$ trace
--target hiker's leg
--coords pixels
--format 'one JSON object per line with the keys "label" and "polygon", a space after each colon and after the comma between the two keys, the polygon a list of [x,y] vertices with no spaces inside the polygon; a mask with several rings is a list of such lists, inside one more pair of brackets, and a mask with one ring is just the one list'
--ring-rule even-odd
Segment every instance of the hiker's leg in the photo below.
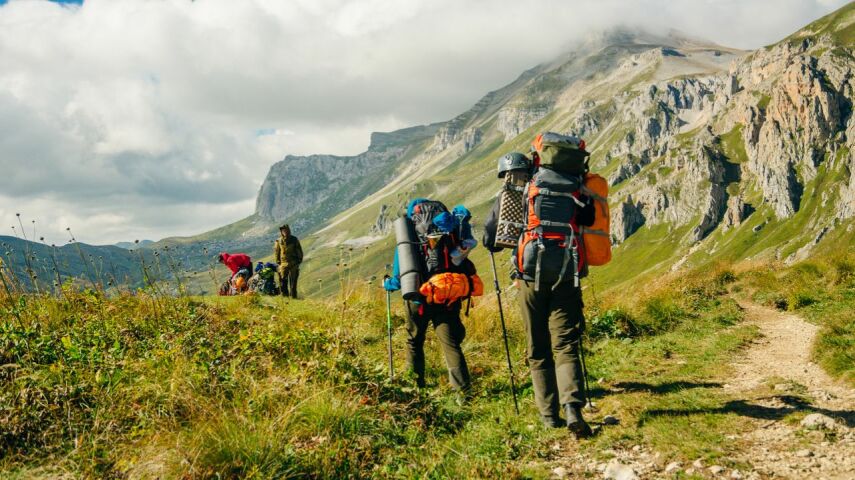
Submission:
{"label": "hiker's leg", "polygon": [[559,394],[559,399],[562,405],[569,403],[580,406],[585,403],[585,396],[583,376],[579,354],[579,349],[584,321],[581,289],[573,286],[572,282],[564,282],[551,294],[551,314],[549,318],[549,326],[555,359],[555,368]]}
{"label": "hiker's leg", "polygon": [[465,328],[460,318],[460,303],[450,309],[444,306],[435,306],[433,320],[435,333],[443,351],[449,375],[450,384],[456,390],[468,390],[471,385],[471,381],[468,367],[461,346],[465,336]]}
{"label": "hiker's leg", "polygon": [[292,267],[289,273],[289,288],[291,297],[297,299],[297,285],[299,274],[299,267]]}
{"label": "hiker's leg", "polygon": [[284,297],[288,297],[288,269],[283,265],[279,265],[279,294]]}
{"label": "hiker's leg", "polygon": [[536,405],[542,417],[550,417],[557,418],[559,414],[558,394],[548,321],[549,315],[550,293],[547,287],[536,293],[533,282],[521,282],[519,291],[521,314],[526,333],[527,353]]}
{"label": "hiker's leg", "polygon": [[424,387],[425,383],[425,367],[424,344],[427,327],[428,322],[424,315],[419,313],[420,306],[411,302],[407,302],[407,331],[408,335],[407,342],[407,368],[411,370],[415,374],[418,387]]}

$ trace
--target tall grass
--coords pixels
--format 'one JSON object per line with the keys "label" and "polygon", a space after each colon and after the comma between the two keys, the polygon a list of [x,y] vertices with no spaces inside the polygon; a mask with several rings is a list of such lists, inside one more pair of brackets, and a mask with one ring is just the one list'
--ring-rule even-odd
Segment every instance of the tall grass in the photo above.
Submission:
{"label": "tall grass", "polygon": [[[428,389],[419,389],[405,377],[389,382],[386,362],[385,297],[376,280],[380,273],[352,269],[352,254],[344,250],[337,279],[346,287],[335,297],[321,301],[252,296],[199,298],[183,295],[180,279],[167,287],[161,275],[176,278],[168,252],[141,261],[154,288],[105,291],[66,281],[60,295],[36,294],[11,285],[0,293],[0,418],[6,419],[0,435],[0,475],[36,476],[56,464],[74,476],[152,478],[542,478],[548,476],[553,443],[566,441],[566,433],[541,430],[534,410],[525,358],[525,342],[513,285],[504,286],[503,296],[516,383],[520,387],[522,416],[515,417],[494,293],[477,298],[465,323],[467,334],[463,346],[475,381],[473,402],[458,407],[447,383],[443,360],[433,334],[426,343]],[[754,274],[718,267],[707,271],[670,276],[620,296],[606,290],[593,302],[589,291],[587,350],[598,411],[587,413],[593,421],[606,413],[620,416],[622,424],[577,447],[596,457],[602,449],[643,443],[683,462],[701,456],[726,460],[735,447],[722,439],[741,425],[737,416],[719,411],[727,398],[714,387],[733,352],[752,336],[751,328],[736,327],[742,315],[727,291]],[[404,365],[404,310],[399,295],[393,296],[394,358],[399,371]],[[819,272],[836,286],[850,283],[853,269],[843,265]],[[669,418],[656,413],[670,410],[712,411]],[[0,278],[8,279],[8,269],[2,268]]]}

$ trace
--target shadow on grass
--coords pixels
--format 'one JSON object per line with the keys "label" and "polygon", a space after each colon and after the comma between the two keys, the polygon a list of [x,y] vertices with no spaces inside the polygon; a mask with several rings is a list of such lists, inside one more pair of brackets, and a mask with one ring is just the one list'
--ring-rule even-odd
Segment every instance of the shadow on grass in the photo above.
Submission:
{"label": "shadow on grass", "polygon": [[724,385],[714,382],[696,382],[682,381],[666,382],[658,384],[652,384],[641,382],[620,382],[613,384],[610,388],[606,388],[596,385],[590,385],[589,395],[593,398],[601,398],[607,395],[612,395],[626,393],[646,392],[660,395],[672,393],[684,390],[699,388],[720,388]]}
{"label": "shadow on grass", "polygon": [[688,409],[683,410],[677,409],[657,409],[645,411],[639,418],[639,426],[656,417],[683,417],[696,415],[719,414],[736,414],[741,416],[765,420],[780,420],[793,413],[802,412],[819,413],[841,421],[849,427],[855,427],[855,410],[832,410],[815,407],[803,398],[789,395],[763,397],[760,401],[771,401],[783,404],[782,406],[769,406],[761,405],[745,400],[735,400],[727,402],[723,406],[716,408]]}

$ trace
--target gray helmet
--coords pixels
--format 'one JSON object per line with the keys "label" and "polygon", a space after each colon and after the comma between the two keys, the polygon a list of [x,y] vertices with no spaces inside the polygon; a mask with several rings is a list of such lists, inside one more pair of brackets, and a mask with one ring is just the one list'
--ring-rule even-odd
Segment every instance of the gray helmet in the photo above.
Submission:
{"label": "gray helmet", "polygon": [[531,161],[524,154],[517,152],[511,152],[498,159],[498,177],[503,178],[508,171],[515,170],[527,170],[531,168]]}

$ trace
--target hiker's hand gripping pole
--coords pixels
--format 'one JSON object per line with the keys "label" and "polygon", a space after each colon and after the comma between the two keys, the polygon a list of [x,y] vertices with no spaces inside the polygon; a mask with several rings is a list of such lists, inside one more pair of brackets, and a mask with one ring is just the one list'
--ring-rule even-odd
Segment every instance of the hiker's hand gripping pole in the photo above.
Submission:
{"label": "hiker's hand gripping pole", "polygon": [[511,388],[516,414],[519,415],[518,403],[515,390],[515,384],[511,358],[510,356],[508,340],[501,299],[501,291],[498,279],[496,266],[494,257],[494,253],[490,250],[490,257],[498,305],[499,313],[503,336],[504,346],[505,348]]}
{"label": "hiker's hand gripping pole", "polygon": [[[391,310],[391,292],[385,289],[386,299],[386,317],[387,323],[388,345],[388,355],[389,369],[390,381],[394,381],[394,367],[393,360],[392,337]],[[384,281],[390,278],[387,273],[384,277]]]}

